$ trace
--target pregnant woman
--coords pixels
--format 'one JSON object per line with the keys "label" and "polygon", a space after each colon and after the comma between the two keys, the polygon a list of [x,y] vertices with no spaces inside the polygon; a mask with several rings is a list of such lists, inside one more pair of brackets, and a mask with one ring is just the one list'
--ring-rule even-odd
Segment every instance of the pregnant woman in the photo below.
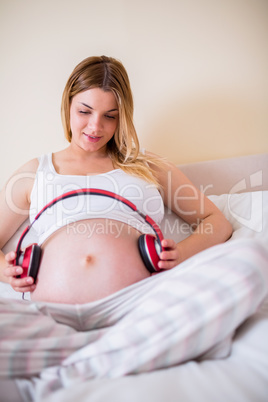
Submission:
{"label": "pregnant woman", "polygon": [[[151,275],[145,265],[138,248],[138,238],[144,233],[155,234],[142,217],[148,215],[156,224],[160,224],[163,217],[165,205],[193,227],[191,236],[177,244],[172,239],[161,239],[157,270],[171,269],[198,252],[228,239],[232,231],[231,226],[220,211],[172,164],[153,154],[140,150],[139,143],[133,123],[133,100],[127,72],[119,60],[103,56],[87,58],[77,65],[68,80],[62,97],[62,118],[65,135],[70,145],[61,151],[44,155],[25,164],[10,178],[1,194],[0,203],[0,248],[2,248],[27,218],[34,223],[31,230],[36,234],[42,254],[37,280],[29,276],[20,277],[23,271],[16,258],[16,251],[0,255],[0,279],[8,283],[18,292],[31,292],[31,299],[35,301],[75,304],[82,304],[101,299]],[[35,216],[52,200],[67,192],[90,188],[99,189],[117,194],[134,204],[141,214],[112,198],[87,194],[62,200],[48,209],[34,222]]]}
{"label": "pregnant woman", "polygon": [[[89,379],[112,378],[169,367],[202,356],[224,357],[230,352],[230,340],[235,329],[249,316],[255,312],[267,293],[267,287],[262,274],[267,266],[268,257],[261,245],[250,241],[232,241],[212,247],[229,239],[232,227],[220,211],[172,164],[153,154],[140,150],[133,122],[133,101],[127,73],[119,60],[103,57],[88,57],[76,67],[67,82],[62,98],[62,117],[65,134],[70,145],[61,151],[44,155],[25,164],[8,180],[0,198],[0,249],[4,246],[28,217],[31,224],[25,229],[15,250],[5,254],[0,252],[0,280],[8,282],[16,292],[30,292],[31,301],[0,298],[0,382],[6,390],[6,379],[14,378],[25,400],[40,400],[40,395]],[[165,205],[190,225],[192,235],[177,244],[171,239],[164,239],[159,228],[164,212]],[[34,250],[26,257],[31,235],[37,239],[35,248],[41,256],[40,265],[34,257]],[[36,272],[28,271],[27,265],[40,268]]]}

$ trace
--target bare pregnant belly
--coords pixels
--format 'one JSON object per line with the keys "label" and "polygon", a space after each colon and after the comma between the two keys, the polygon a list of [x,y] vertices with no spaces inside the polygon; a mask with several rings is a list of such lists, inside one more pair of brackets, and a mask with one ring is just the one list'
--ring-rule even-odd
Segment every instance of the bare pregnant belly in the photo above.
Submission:
{"label": "bare pregnant belly", "polygon": [[138,238],[141,234],[133,228],[121,222],[103,219],[91,219],[77,222],[71,226],[63,227],[52,235],[42,246],[43,252],[38,276],[36,289],[31,296],[32,300],[76,304],[85,303],[103,298],[125,287],[150,276],[141,259],[138,248]]}

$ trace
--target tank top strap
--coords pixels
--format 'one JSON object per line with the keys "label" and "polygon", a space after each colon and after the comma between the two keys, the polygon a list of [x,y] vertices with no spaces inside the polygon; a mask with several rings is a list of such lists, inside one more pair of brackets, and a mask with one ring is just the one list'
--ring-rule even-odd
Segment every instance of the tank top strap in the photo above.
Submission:
{"label": "tank top strap", "polygon": [[49,154],[43,154],[38,158],[39,162],[39,165],[37,171],[43,171],[48,172],[55,173],[54,170],[52,162],[52,153],[47,153]]}
{"label": "tank top strap", "polygon": [[33,186],[30,197],[31,201],[30,209],[29,213],[30,217],[30,222],[32,222],[39,211],[48,203],[47,199],[49,200],[55,198],[53,192],[53,184],[55,180],[55,171],[52,164],[52,154],[43,154],[38,157],[39,164],[37,169]]}

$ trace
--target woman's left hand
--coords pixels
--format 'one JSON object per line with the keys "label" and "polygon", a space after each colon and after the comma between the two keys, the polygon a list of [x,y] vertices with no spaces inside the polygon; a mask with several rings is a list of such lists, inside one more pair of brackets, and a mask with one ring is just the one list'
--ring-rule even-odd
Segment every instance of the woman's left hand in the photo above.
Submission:
{"label": "woman's left hand", "polygon": [[158,263],[158,267],[161,269],[169,269],[173,268],[180,263],[180,255],[178,247],[178,245],[174,240],[170,239],[163,239],[161,243],[163,250],[160,254],[160,260]]}

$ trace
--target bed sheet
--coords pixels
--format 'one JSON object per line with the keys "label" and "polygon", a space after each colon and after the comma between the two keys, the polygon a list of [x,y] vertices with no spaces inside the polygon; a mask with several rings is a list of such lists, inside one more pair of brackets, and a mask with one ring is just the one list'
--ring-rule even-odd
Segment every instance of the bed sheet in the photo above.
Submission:
{"label": "bed sheet", "polygon": [[179,366],[135,376],[128,376],[111,380],[92,380],[76,384],[72,388],[56,392],[42,402],[71,402],[75,400],[83,402],[101,402],[112,400],[119,402],[143,402],[147,401],[154,402],[228,402],[267,402],[268,388],[268,344],[267,340],[268,330],[268,298],[260,310],[239,328],[233,342],[231,355],[227,358],[220,360],[190,361]]}

